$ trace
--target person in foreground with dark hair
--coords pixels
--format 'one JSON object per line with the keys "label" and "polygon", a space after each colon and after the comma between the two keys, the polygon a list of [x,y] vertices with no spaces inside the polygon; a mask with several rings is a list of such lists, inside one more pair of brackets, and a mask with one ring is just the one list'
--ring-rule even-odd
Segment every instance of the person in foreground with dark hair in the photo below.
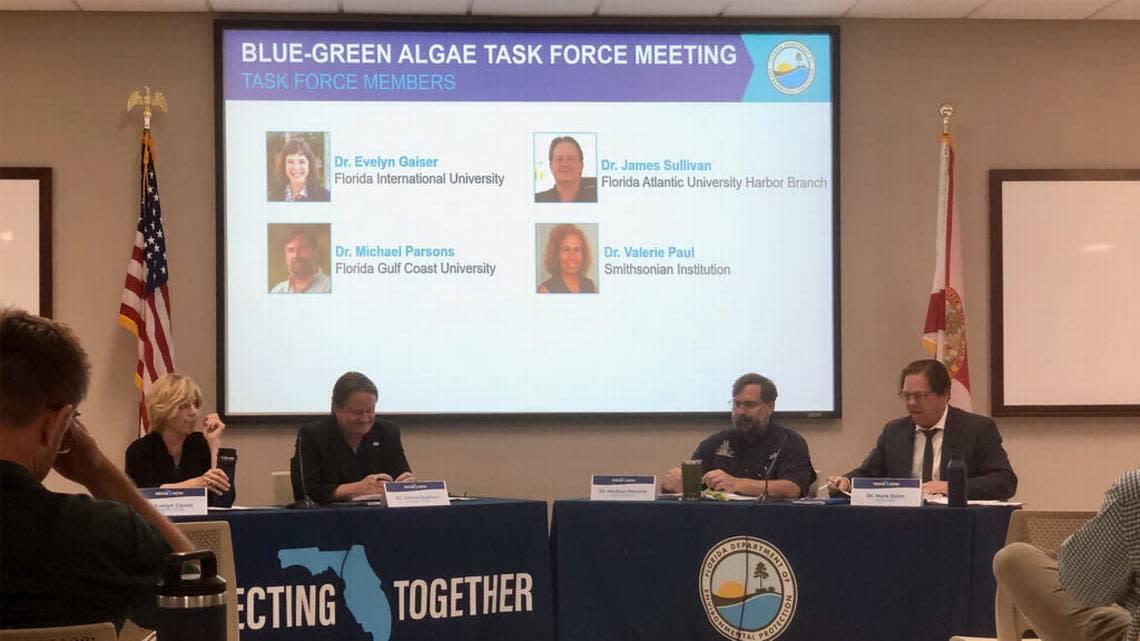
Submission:
{"label": "person in foreground with dark hair", "polygon": [[1140,637],[1140,469],[1125,472],[1105,494],[1103,505],[1095,516],[1064,542],[1056,556],[1024,542],[1013,543],[999,551],[993,561],[994,573],[1000,589],[1005,591],[1044,641],[1090,640],[1095,641],[1137,641]]}
{"label": "person in foreground with dark hair", "polygon": [[[106,458],[78,418],[77,408],[87,392],[89,377],[88,357],[71,331],[65,325],[7,307],[0,314],[0,557],[0,628],[54,627],[111,621],[119,628],[127,617],[146,627],[155,627],[157,616],[156,589],[167,553],[194,549],[185,536],[142,497],[128,478]],[[86,487],[92,496],[48,491],[41,482],[53,469],[64,477]]]}
{"label": "person in foreground with dark hair", "polygon": [[294,498],[300,502],[307,496],[317,503],[351,500],[359,496],[383,494],[385,481],[405,482],[414,480],[402,446],[399,427],[395,423],[376,417],[375,411],[379,388],[366,376],[358,372],[347,372],[338,379],[333,388],[330,415],[300,428],[294,457],[290,460]]}
{"label": "person in foreground with dark hair", "polygon": [[572,136],[558,136],[551,141],[548,152],[548,159],[555,185],[549,189],[535,194],[535,203],[580,202],[597,203],[597,185],[595,177],[582,177],[584,166],[584,154],[578,142]]}
{"label": "person in foreground with dark hair", "polygon": [[842,476],[828,477],[828,483],[833,491],[850,491],[850,478],[921,478],[923,493],[947,494],[946,465],[952,455],[961,455],[966,462],[968,478],[968,500],[1007,500],[1015,493],[1018,481],[1002,445],[1002,439],[993,419],[949,406],[951,379],[946,368],[939,360],[928,359],[911,362],[901,372],[898,396],[905,402],[908,416],[890,421],[884,427],[875,446],[860,466]]}
{"label": "person in foreground with dark hair", "polygon": [[[756,373],[748,373],[738,378],[732,386],[732,428],[713,434],[698,445],[691,458],[702,461],[703,484],[711,489],[751,496],[766,496],[774,498],[798,498],[806,494],[815,477],[806,442],[801,436],[771,420],[777,395],[776,385],[769,379]],[[682,488],[680,467],[674,467],[664,476],[663,489],[668,492],[680,492]]]}

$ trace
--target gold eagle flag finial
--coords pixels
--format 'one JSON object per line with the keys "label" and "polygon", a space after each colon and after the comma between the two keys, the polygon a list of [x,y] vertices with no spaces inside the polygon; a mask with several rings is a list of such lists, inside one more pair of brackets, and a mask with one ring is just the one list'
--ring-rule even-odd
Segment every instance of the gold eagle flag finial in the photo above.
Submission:
{"label": "gold eagle flag finial", "polygon": [[165,114],[168,110],[167,103],[164,95],[160,92],[151,93],[149,86],[144,86],[144,93],[135,90],[130,96],[128,100],[127,107],[128,112],[141,104],[143,108],[144,125],[144,129],[149,132],[152,112],[152,107],[158,107]]}

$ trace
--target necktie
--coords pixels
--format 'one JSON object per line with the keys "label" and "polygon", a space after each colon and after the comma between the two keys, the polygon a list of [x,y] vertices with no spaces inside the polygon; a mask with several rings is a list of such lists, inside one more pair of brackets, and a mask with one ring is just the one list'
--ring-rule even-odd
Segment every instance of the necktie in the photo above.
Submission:
{"label": "necktie", "polygon": [[935,432],[935,429],[920,429],[920,431],[926,439],[926,442],[923,455],[922,470],[922,482],[925,483],[933,480],[933,447],[932,438]]}

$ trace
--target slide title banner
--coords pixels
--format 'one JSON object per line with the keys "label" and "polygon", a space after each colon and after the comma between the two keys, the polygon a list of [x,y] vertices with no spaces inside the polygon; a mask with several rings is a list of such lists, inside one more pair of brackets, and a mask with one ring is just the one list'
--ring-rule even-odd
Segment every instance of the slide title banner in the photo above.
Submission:
{"label": "slide title banner", "polygon": [[830,100],[830,40],[824,35],[801,34],[582,34],[447,32],[342,32],[235,30],[224,34],[226,100],[417,101],[508,101],[553,102],[583,101],[822,102]]}

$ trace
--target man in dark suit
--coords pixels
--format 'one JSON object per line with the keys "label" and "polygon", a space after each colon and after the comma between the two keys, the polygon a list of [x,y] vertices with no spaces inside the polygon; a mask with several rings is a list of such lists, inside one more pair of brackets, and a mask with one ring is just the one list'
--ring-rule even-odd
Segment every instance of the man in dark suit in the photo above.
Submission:
{"label": "man in dark suit", "polygon": [[401,441],[399,428],[395,423],[377,417],[375,412],[379,390],[367,376],[358,372],[347,372],[338,379],[333,388],[330,416],[301,426],[291,462],[291,475],[294,497],[299,502],[307,498],[318,503],[353,500],[357,497],[379,495],[385,492],[384,482],[406,482],[414,480]]}
{"label": "man in dark suit", "polygon": [[828,482],[833,490],[850,491],[850,478],[922,478],[924,493],[947,494],[946,464],[953,455],[960,455],[966,462],[968,474],[968,499],[1006,500],[1016,492],[1017,478],[1011,467],[995,422],[991,418],[971,413],[949,406],[950,376],[944,365],[936,360],[921,360],[910,363],[901,371],[899,396],[906,404],[908,416],[887,423],[874,447],[860,466],[841,477],[829,477]]}

